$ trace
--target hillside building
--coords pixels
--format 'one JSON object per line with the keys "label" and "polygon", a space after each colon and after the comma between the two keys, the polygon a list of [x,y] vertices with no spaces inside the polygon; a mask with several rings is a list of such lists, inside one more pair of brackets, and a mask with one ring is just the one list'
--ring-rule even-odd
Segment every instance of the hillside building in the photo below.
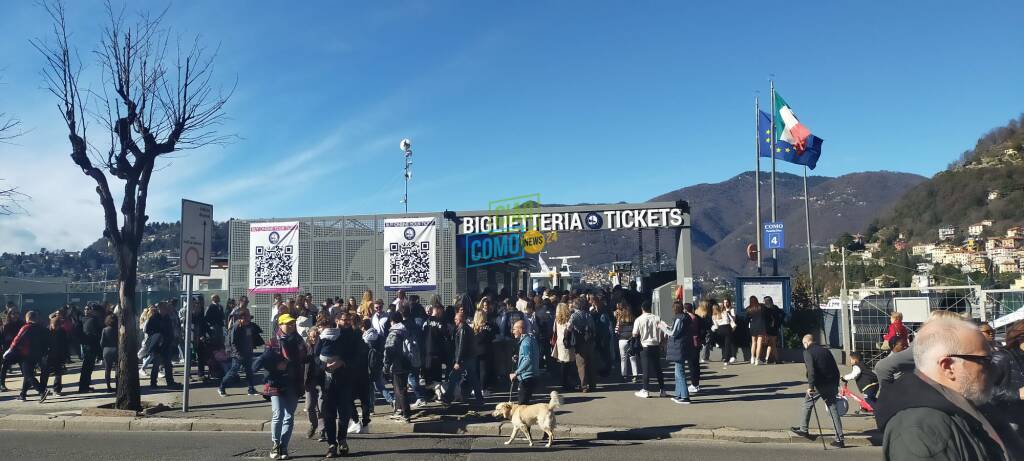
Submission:
{"label": "hillside building", "polygon": [[951,240],[955,237],[956,231],[955,227],[951,226],[947,226],[939,229],[938,232],[938,237],[940,241],[946,241]]}
{"label": "hillside building", "polygon": [[980,222],[973,224],[968,227],[968,235],[972,237],[976,237],[981,235],[985,229],[993,225],[993,220],[984,220]]}

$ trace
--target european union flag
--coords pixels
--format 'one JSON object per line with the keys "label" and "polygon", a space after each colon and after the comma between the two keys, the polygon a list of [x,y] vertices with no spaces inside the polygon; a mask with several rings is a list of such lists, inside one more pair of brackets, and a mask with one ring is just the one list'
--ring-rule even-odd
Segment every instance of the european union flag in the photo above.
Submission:
{"label": "european union flag", "polygon": [[[787,142],[780,140],[776,140],[775,147],[775,159],[806,166],[813,170],[820,156],[823,140],[817,136],[811,135],[807,140],[805,148],[802,152]],[[772,157],[771,146],[771,120],[769,115],[763,111],[760,111],[757,128],[759,153],[760,157]]]}

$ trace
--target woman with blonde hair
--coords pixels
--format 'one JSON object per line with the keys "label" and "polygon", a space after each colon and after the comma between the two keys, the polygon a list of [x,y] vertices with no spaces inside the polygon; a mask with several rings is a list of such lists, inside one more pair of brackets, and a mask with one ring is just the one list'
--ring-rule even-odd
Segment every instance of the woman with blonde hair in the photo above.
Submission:
{"label": "woman with blonde hair", "polygon": [[724,368],[735,361],[735,351],[733,343],[733,332],[736,325],[731,309],[727,309],[716,303],[712,307],[711,323],[712,322],[711,330],[722,352],[722,360],[724,363]]}
{"label": "woman with blonde hair", "polygon": [[371,319],[374,313],[374,302],[373,293],[369,288],[363,292],[362,300],[357,310],[357,314],[363,319]]}
{"label": "woman with blonde hair", "polygon": [[635,318],[630,307],[626,301],[619,301],[614,312],[615,325],[614,330],[616,335],[620,357],[620,370],[623,381],[631,381],[637,384],[640,370],[638,364],[638,356],[630,356],[627,351],[627,346],[632,335],[633,325]]}
{"label": "woman with blonde hair", "polygon": [[493,366],[492,360],[494,347],[493,343],[497,333],[497,326],[488,319],[486,310],[478,309],[474,315],[471,327],[474,333],[475,349],[478,362],[477,366],[480,376],[479,381],[484,389],[483,394],[484,397],[489,397],[490,392],[486,390],[493,383],[496,373],[491,373]]}
{"label": "woman with blonde hair", "polygon": [[575,358],[575,350],[566,347],[563,338],[566,334],[567,328],[570,322],[571,312],[569,305],[563,302],[558,304],[556,308],[554,333],[551,340],[554,351],[554,357],[561,367],[561,387],[564,393],[574,390],[576,386],[571,383],[573,375],[576,370],[574,356]]}

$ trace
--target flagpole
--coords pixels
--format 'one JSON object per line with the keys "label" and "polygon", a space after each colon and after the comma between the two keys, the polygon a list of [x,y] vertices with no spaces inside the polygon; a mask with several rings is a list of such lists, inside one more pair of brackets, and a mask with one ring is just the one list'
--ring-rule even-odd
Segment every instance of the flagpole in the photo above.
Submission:
{"label": "flagpole", "polygon": [[[776,104],[775,99],[774,82],[770,79],[771,97],[771,136],[770,142],[771,164],[771,218],[772,222],[776,222],[776,196],[775,192],[776,172],[776,150],[775,145],[776,141],[775,124],[775,111]],[[778,269],[777,250],[772,248],[772,276],[778,276]]]}
{"label": "flagpole", "polygon": [[807,252],[809,277],[812,289],[813,290],[814,285],[813,266],[812,262],[811,239],[810,221],[809,212],[809,203],[807,183],[807,167],[803,166],[803,190],[805,205],[805,215]]}
{"label": "flagpole", "polygon": [[759,99],[755,95],[755,160],[756,164],[755,173],[755,198],[756,208],[755,215],[756,219],[755,228],[755,242],[757,253],[757,272],[758,276],[763,276],[761,245],[761,234],[762,230],[760,205],[760,137],[761,135],[759,127],[760,118],[759,103]]}

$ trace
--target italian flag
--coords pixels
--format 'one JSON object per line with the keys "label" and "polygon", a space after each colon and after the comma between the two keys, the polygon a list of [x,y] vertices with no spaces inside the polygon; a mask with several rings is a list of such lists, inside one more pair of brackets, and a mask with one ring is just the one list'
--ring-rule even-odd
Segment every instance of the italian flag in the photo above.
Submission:
{"label": "italian flag", "polygon": [[807,141],[811,134],[810,130],[798,120],[794,112],[781,96],[776,91],[775,96],[775,128],[776,134],[779,140],[784,141],[795,147],[798,153],[802,153],[805,149],[807,145]]}

